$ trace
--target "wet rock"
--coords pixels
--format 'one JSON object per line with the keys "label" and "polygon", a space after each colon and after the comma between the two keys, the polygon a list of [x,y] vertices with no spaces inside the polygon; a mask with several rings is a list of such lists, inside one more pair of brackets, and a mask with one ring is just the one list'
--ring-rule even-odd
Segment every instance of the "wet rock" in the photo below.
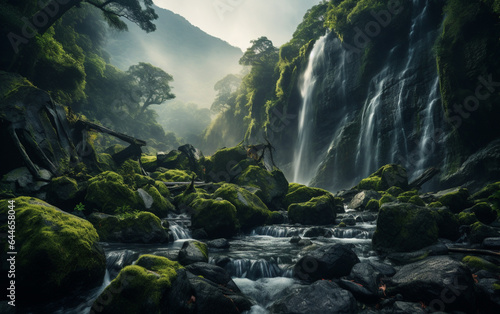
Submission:
{"label": "wet rock", "polygon": [[230,237],[236,234],[239,224],[236,216],[237,212],[235,206],[228,201],[224,200],[203,199],[198,198],[189,205],[193,208],[194,212],[192,216],[192,226],[194,229],[203,228],[210,238]]}
{"label": "wet rock", "polygon": [[354,280],[354,282],[360,284],[365,288],[375,295],[377,294],[380,283],[381,278],[384,277],[374,266],[365,262],[355,264],[353,267],[348,278]]}
{"label": "wet rock", "polygon": [[353,215],[348,215],[343,218],[342,218],[341,222],[348,226],[355,226],[356,224],[356,220]]}
{"label": "wet rock", "polygon": [[455,310],[469,312],[474,312],[476,305],[476,300],[474,292],[474,283],[471,272],[459,262],[454,260],[447,256],[438,256],[436,257],[431,257],[422,261],[403,266],[387,283],[387,291],[389,295],[401,294],[405,300],[415,302],[423,302],[430,309],[434,311],[451,311]]}
{"label": "wet rock", "polygon": [[106,267],[109,272],[110,278],[115,278],[121,270],[126,266],[130,265],[137,260],[140,254],[137,252],[130,250],[123,251],[112,251],[106,254]]}
{"label": "wet rock", "polygon": [[297,246],[302,247],[308,246],[313,244],[311,240],[307,239],[302,239],[297,242]]}
{"label": "wet rock", "polygon": [[337,209],[340,205],[337,204],[333,196],[331,194],[312,198],[312,199],[304,203],[297,203],[291,204],[288,208],[288,215],[291,222],[298,223],[305,225],[322,225],[333,224],[335,221]]}
{"label": "wet rock", "polygon": [[382,313],[401,314],[423,314],[427,313],[423,308],[421,304],[419,303],[408,302],[400,301],[395,301],[392,305],[391,307],[387,307],[382,310]]}
{"label": "wet rock", "polygon": [[357,256],[352,250],[349,245],[335,244],[327,245],[313,251],[309,252],[296,263],[293,269],[293,276],[301,280],[312,281],[323,279],[328,279],[337,278],[348,275],[355,264],[359,262],[359,258]]}
{"label": "wet rock", "polygon": [[299,236],[292,236],[290,240],[290,243],[294,244],[298,243],[301,239],[301,237]]}
{"label": "wet rock", "polygon": [[396,269],[390,265],[383,263],[371,260],[369,260],[368,263],[372,265],[376,270],[376,271],[380,273],[384,276],[387,277],[391,277],[395,275],[396,273]]}
{"label": "wet rock", "polygon": [[326,195],[330,195],[331,193],[325,190],[296,183],[289,183],[288,191],[283,202],[286,209],[292,204],[297,203],[301,203],[309,201],[311,198]]}
{"label": "wet rock", "polygon": [[484,313],[498,313],[500,310],[500,295],[498,292],[498,287],[499,283],[498,279],[488,278],[483,279],[479,279],[476,285],[478,292],[478,296],[479,300],[478,304],[479,310],[484,311]]}
{"label": "wet rock", "polygon": [[135,243],[162,243],[168,241],[168,236],[167,229],[163,228],[160,219],[151,213],[147,212],[141,212],[136,215],[132,215],[122,218],[115,216],[102,213],[94,213],[89,216],[89,221],[93,224],[97,231],[101,241],[110,242]]}
{"label": "wet rock", "polygon": [[240,292],[240,290],[231,278],[231,276],[222,268],[218,266],[206,263],[200,262],[196,262],[185,267],[187,271],[197,276],[201,276],[204,278],[229,289],[236,292]]}
{"label": "wet rock", "polygon": [[482,243],[484,239],[494,237],[500,237],[500,233],[499,229],[491,227],[481,223],[482,222],[477,222],[471,225],[470,238],[471,243],[478,244]]}
{"label": "wet rock", "polygon": [[209,248],[218,249],[228,249],[230,246],[230,244],[228,240],[224,238],[219,238],[221,239],[216,239],[208,241],[206,243]]}
{"label": "wet rock", "polygon": [[373,248],[380,251],[389,252],[394,251],[405,252],[417,250],[433,244],[438,240],[438,229],[435,216],[430,209],[411,204],[401,203],[385,203],[380,209],[377,221],[377,227],[372,239]]}
{"label": "wet rock", "polygon": [[194,241],[190,240],[191,241],[185,241],[178,255],[178,259],[179,263],[185,266],[188,265],[199,262],[208,263],[208,250],[206,244],[198,241]]}
{"label": "wet rock", "polygon": [[194,239],[201,240],[208,239],[208,235],[204,229],[203,228],[199,228],[192,231],[192,238]]}
{"label": "wet rock", "polygon": [[354,296],[356,300],[366,304],[374,304],[379,300],[379,296],[371,290],[366,288],[365,286],[352,280],[340,279],[337,283],[341,288],[346,290],[350,292]]}
{"label": "wet rock", "polygon": [[325,235],[329,230],[329,229],[318,227],[314,227],[312,228],[308,228],[305,232],[303,236],[311,238],[312,237],[316,237],[325,236]]}
{"label": "wet rock", "polygon": [[470,207],[471,203],[468,199],[470,195],[467,189],[463,188],[457,188],[448,190],[437,193],[439,194],[445,194],[438,198],[438,201],[445,206],[446,206],[454,213],[458,213],[467,208]]}
{"label": "wet rock", "polygon": [[472,207],[471,209],[470,207],[470,212],[474,213],[478,220],[483,223],[488,225],[495,221],[497,218],[497,212],[491,208],[492,207],[485,202],[480,202]]}
{"label": "wet rock", "polygon": [[387,258],[397,265],[403,265],[420,261],[430,256],[447,255],[448,253],[448,249],[446,245],[442,244],[437,244],[412,252],[396,252],[388,254]]}
{"label": "wet rock", "polygon": [[360,181],[355,188],[362,190],[367,190],[384,191],[393,186],[401,187],[404,190],[408,189],[408,179],[406,169],[399,165],[393,164],[389,164],[382,167],[368,177]]}
{"label": "wet rock", "polygon": [[482,247],[488,249],[500,250],[500,237],[491,237],[489,238],[485,238],[482,243]]}
{"label": "wet rock", "polygon": [[364,210],[370,200],[374,199],[375,200],[379,200],[382,196],[377,192],[373,190],[366,190],[360,192],[354,196],[354,197],[349,204],[348,207],[349,208],[356,210]]}
{"label": "wet rock", "polygon": [[270,308],[270,312],[275,314],[296,313],[355,313],[357,310],[356,300],[351,293],[342,289],[332,281],[320,280],[308,286],[293,286],[284,291],[288,294],[274,303]]}

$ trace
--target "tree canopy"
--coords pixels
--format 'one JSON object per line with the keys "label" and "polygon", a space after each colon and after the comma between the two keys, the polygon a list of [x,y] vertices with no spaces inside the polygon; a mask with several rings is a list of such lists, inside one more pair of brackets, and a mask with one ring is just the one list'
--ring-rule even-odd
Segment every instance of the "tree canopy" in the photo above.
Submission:
{"label": "tree canopy", "polygon": [[263,36],[255,40],[251,40],[252,46],[248,48],[242,57],[239,61],[240,65],[254,66],[258,66],[270,64],[276,62],[278,58],[278,48],[274,47],[274,46],[271,40],[264,36]]}
{"label": "tree canopy", "polygon": [[210,110],[217,112],[221,112],[231,107],[232,103],[233,105],[235,100],[231,101],[232,94],[237,90],[241,83],[241,78],[233,74],[229,74],[222,79],[217,82],[214,86],[214,90],[218,92],[216,97],[214,101],[211,106]]}
{"label": "tree canopy", "polygon": [[173,77],[161,69],[148,63],[140,62],[138,65],[132,65],[127,72],[136,80],[139,96],[142,103],[142,112],[151,105],[159,105],[170,99],[176,98],[172,92],[169,83],[173,81]]}

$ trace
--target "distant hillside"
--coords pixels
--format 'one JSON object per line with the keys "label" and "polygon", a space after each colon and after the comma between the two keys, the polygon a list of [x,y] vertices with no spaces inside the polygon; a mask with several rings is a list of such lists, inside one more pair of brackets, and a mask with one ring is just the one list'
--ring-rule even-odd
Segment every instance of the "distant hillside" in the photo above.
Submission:
{"label": "distant hillside", "polygon": [[195,103],[203,107],[209,107],[215,97],[214,84],[229,73],[239,73],[241,69],[237,62],[243,54],[241,50],[218,38],[209,35],[191,24],[183,17],[163,8],[154,7],[159,17],[155,22],[157,27],[156,31],[148,34],[141,30],[134,24],[128,23],[129,32],[117,32],[110,35],[109,40],[105,49],[111,54],[111,63],[123,70],[127,70],[130,65],[143,61],[148,62],[163,69],[174,76],[173,91],[176,95],[176,100],[185,103]]}

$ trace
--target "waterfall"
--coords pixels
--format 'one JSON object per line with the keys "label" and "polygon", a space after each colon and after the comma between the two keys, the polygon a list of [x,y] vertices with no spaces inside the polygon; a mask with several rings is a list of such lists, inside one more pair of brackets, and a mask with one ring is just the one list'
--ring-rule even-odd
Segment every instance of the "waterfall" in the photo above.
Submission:
{"label": "waterfall", "polygon": [[314,159],[310,153],[311,147],[310,143],[312,139],[311,136],[311,126],[314,121],[314,106],[313,102],[314,98],[314,92],[317,80],[317,71],[323,66],[325,42],[328,35],[324,35],[318,39],[310,53],[308,63],[300,81],[300,90],[302,98],[302,105],[299,114],[297,142],[294,157],[293,182],[308,184],[313,177],[316,170],[314,167]]}
{"label": "waterfall", "polygon": [[436,64],[432,50],[443,18],[432,0],[414,0],[406,2],[408,15],[406,40],[400,40],[385,48],[378,47],[376,63],[369,72],[364,72],[363,53],[355,55],[334,36],[324,36],[317,41],[311,52],[308,64],[299,83],[302,94],[302,104],[299,115],[297,144],[295,148],[293,168],[293,181],[320,187],[334,191],[346,188],[350,188],[385,164],[398,163],[407,168],[410,179],[417,176],[428,167],[435,166],[439,167],[443,160],[444,145],[435,145],[443,140],[435,135],[442,127],[442,113]]}

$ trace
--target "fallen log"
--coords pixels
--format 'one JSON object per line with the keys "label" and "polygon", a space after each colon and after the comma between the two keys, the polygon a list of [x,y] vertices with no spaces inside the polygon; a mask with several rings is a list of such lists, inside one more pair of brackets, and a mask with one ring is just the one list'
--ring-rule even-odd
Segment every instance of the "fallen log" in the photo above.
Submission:
{"label": "fallen log", "polygon": [[114,131],[108,128],[99,125],[88,121],[78,120],[77,125],[77,127],[81,127],[80,128],[89,130],[90,129],[103,133],[111,135],[120,139],[132,145],[141,146],[145,146],[147,145],[146,141],[141,140],[122,133]]}
{"label": "fallen log", "polygon": [[421,186],[425,183],[430,180],[437,174],[440,172],[440,169],[433,167],[426,170],[417,178],[410,183],[409,184],[410,189],[420,189]]}
{"label": "fallen log", "polygon": [[448,251],[451,252],[463,253],[472,254],[490,255],[493,256],[500,257],[500,252],[496,251],[481,249],[476,249],[458,248],[448,248]]}

